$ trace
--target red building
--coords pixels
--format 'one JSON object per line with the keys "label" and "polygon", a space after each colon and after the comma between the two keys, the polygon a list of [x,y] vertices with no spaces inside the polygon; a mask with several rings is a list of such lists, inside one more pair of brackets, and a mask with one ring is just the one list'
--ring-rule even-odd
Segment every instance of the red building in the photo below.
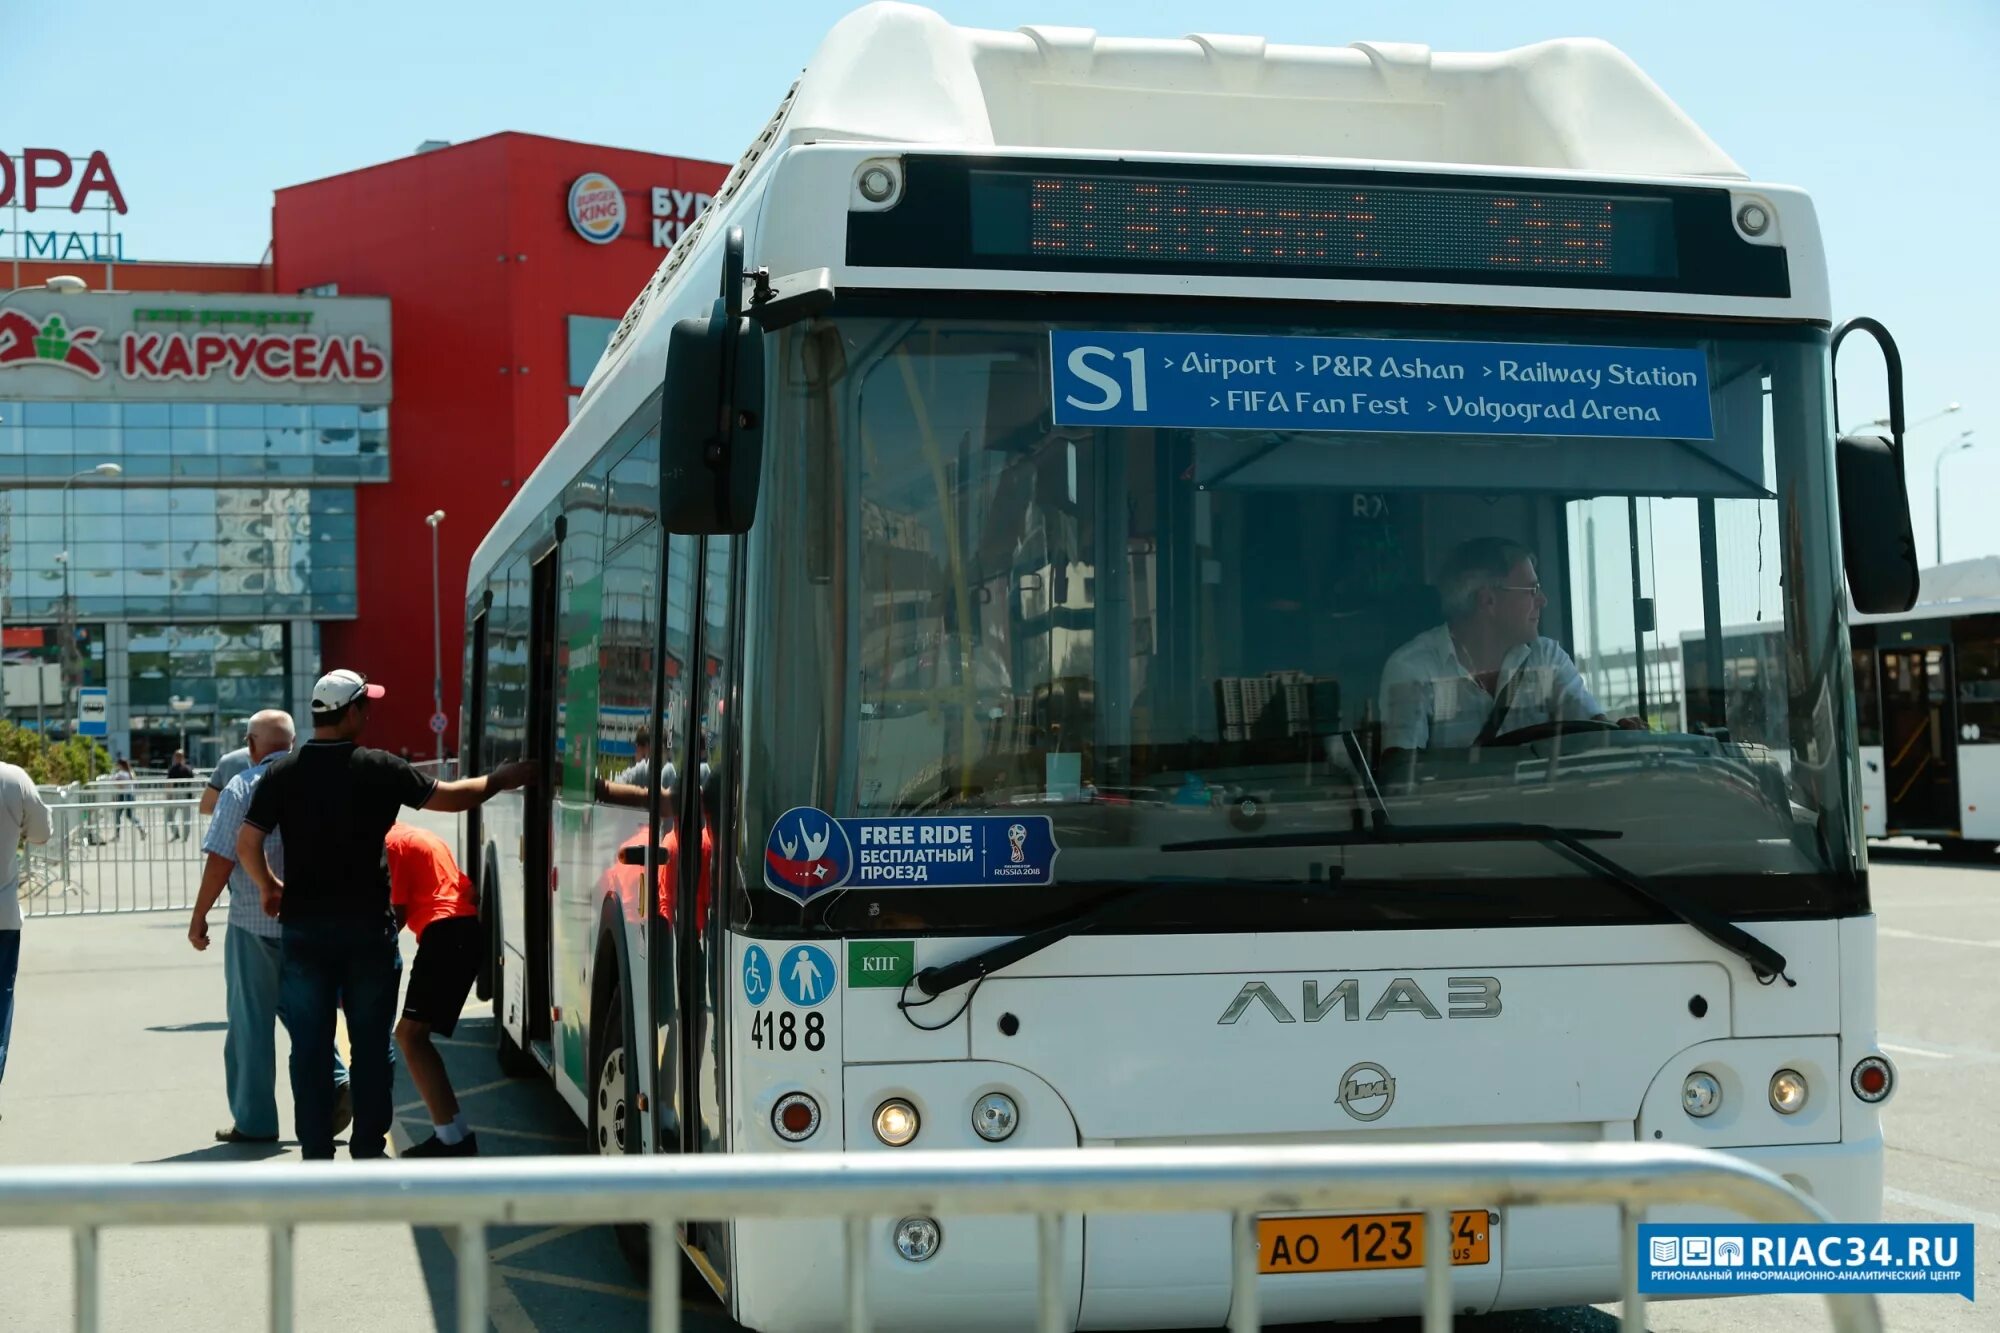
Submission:
{"label": "red building", "polygon": [[465,567],[478,542],[566,425],[572,400],[616,323],[677,236],[721,185],[727,166],[507,132],[277,191],[273,216],[273,292],[388,296],[394,323],[396,374],[389,484],[360,487],[357,497],[358,619],[322,626],[323,665],[353,667],[389,688],[370,733],[371,744],[423,754],[432,750],[431,587],[426,514],[447,512],[439,530],[446,745],[456,752]]}

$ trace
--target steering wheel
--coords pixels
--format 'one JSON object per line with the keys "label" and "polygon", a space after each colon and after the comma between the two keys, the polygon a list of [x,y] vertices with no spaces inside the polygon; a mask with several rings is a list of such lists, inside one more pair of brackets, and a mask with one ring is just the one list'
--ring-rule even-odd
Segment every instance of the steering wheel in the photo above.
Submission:
{"label": "steering wheel", "polygon": [[1499,734],[1488,744],[1492,746],[1517,746],[1567,735],[1590,734],[1620,731],[1620,727],[1614,722],[1591,719],[1565,719],[1538,723]]}

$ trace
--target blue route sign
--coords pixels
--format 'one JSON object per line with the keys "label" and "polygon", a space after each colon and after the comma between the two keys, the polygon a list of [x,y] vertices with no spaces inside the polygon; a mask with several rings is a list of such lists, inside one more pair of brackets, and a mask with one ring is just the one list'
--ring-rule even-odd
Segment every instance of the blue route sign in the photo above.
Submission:
{"label": "blue route sign", "polygon": [[1050,333],[1054,417],[1056,424],[1206,429],[1686,439],[1714,439],[1705,353],[1697,349],[1399,339],[1174,333],[1059,331]]}

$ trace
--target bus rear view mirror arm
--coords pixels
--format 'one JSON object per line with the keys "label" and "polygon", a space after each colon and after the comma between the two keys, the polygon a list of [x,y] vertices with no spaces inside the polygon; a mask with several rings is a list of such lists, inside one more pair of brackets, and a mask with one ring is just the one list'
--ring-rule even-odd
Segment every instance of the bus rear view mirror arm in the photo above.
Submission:
{"label": "bus rear view mirror arm", "polygon": [[822,267],[802,271],[771,279],[760,269],[754,275],[749,315],[764,332],[771,332],[816,316],[832,306],[836,293],[830,269]]}
{"label": "bus rear view mirror arm", "polygon": [[1886,368],[1891,436],[1841,436],[1836,443],[1836,476],[1839,495],[1839,527],[1850,596],[1859,611],[1869,614],[1902,612],[1914,606],[1919,593],[1919,570],[1912,529],[1903,462],[1905,420],[1901,355],[1885,327],[1869,317],[1857,317],[1842,324],[1832,335],[1834,419],[1838,423],[1838,353],[1843,339],[1856,329],[1867,332],[1881,348]]}
{"label": "bus rear view mirror arm", "polygon": [[743,235],[740,228],[731,228],[725,247],[721,292],[708,317],[680,320],[672,327],[661,400],[660,519],[666,532],[687,535],[725,535],[747,531],[754,517],[761,465],[764,361],[761,330],[744,315]]}

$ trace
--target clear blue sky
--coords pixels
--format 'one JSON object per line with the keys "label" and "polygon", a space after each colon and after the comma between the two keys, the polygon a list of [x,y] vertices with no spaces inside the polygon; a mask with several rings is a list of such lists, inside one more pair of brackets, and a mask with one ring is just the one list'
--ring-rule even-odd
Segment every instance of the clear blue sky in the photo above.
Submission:
{"label": "clear blue sky", "polygon": [[[407,154],[423,138],[461,140],[510,129],[733,162],[847,2],[752,0],[748,3],[609,0],[578,6],[450,0],[344,0],[340,3],[0,3],[0,80],[10,108],[3,145],[107,150],[129,201],[127,253],[134,258],[257,260],[265,249],[274,188]],[[1992,308],[1999,292],[2000,8],[1993,0],[1685,0],[1649,4],[1538,0],[933,0],[959,24],[1009,28],[1029,22],[1092,27],[1109,34],[1171,36],[1196,31],[1250,32],[1285,41],[1324,44],[1370,39],[1424,42],[1440,50],[1493,50],[1559,35],[1600,35],[1625,49],[1756,179],[1800,185],[1814,193],[1825,229],[1837,313],[1877,315],[1898,335],[1908,364],[1910,414],[1918,419],[1957,399],[1964,411],[1911,436],[1910,474],[1920,547],[1930,552],[1932,459],[1962,429],[1975,429],[1984,445],[1946,466],[1946,558],[2000,552],[1992,511],[2000,492],[2000,341]],[[1884,411],[1875,363],[1854,356],[1843,410],[1850,423]]]}

